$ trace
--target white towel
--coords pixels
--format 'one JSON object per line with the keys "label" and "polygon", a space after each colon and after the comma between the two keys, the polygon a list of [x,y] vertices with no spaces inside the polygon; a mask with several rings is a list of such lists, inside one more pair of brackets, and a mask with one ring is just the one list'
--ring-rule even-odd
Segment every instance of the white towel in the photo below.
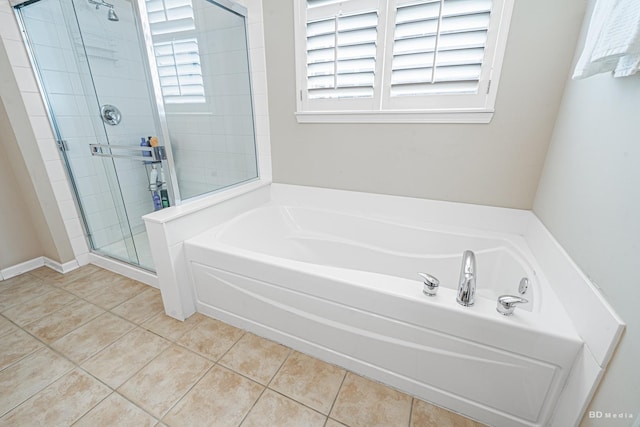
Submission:
{"label": "white towel", "polygon": [[574,79],[580,79],[604,72],[613,72],[614,77],[621,77],[635,74],[640,68],[640,0],[597,0],[589,25],[584,48],[576,66],[573,76]]}

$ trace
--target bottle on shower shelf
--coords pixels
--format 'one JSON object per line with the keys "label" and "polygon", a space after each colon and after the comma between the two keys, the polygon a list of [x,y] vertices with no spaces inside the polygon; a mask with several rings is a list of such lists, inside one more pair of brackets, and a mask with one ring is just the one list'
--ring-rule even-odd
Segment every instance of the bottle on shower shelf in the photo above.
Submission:
{"label": "bottle on shower shelf", "polygon": [[152,198],[154,206],[154,210],[158,210],[162,209],[162,204],[160,196],[158,192],[158,186],[157,182],[158,178],[158,172],[155,164],[152,164],[152,168],[149,177],[149,188],[152,194]]}
{"label": "bottle on shower shelf", "polygon": [[167,185],[163,168],[161,163],[160,168],[160,195],[161,199],[162,207],[165,208],[170,206],[168,194]]}
{"label": "bottle on shower shelf", "polygon": [[[140,146],[143,147],[150,147],[150,144],[147,138],[141,137],[141,141]],[[150,151],[142,151],[142,156],[145,157],[152,157],[152,155]],[[152,163],[150,159],[149,161],[144,161],[144,164],[147,165]]]}

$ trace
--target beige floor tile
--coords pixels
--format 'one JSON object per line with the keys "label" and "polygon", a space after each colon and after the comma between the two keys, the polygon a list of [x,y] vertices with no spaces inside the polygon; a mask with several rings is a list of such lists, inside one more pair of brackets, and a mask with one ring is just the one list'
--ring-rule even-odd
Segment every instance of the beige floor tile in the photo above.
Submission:
{"label": "beige floor tile", "polygon": [[213,363],[179,346],[172,345],[121,386],[118,391],[133,402],[158,418],[162,417],[204,374]]}
{"label": "beige floor tile", "polygon": [[40,281],[32,281],[30,280],[25,282],[10,286],[6,289],[0,292],[0,312],[3,312],[9,308],[26,302],[36,297],[46,294],[55,288]]}
{"label": "beige floor tile", "polygon": [[483,427],[484,424],[479,423],[460,415],[418,399],[414,399],[410,427]]}
{"label": "beige floor tile", "polygon": [[170,340],[174,341],[189,331],[205,318],[202,314],[196,313],[184,321],[180,321],[168,316],[163,312],[151,318],[141,325],[144,328]]}
{"label": "beige floor tile", "polygon": [[87,296],[86,300],[108,310],[111,309],[150,288],[149,286],[144,284],[122,276],[117,276],[118,278],[100,290]]}
{"label": "beige floor tile", "polygon": [[75,296],[64,290],[53,287],[51,287],[51,291],[43,295],[39,296],[19,305],[11,307],[3,312],[3,315],[17,324],[23,326],[50,314],[71,303],[77,300]]}
{"label": "beige floor tile", "polygon": [[126,333],[135,327],[135,325],[112,314],[107,312],[94,319],[52,343],[51,347],[60,352],[76,363],[80,364],[112,343]]}
{"label": "beige floor tile", "polygon": [[56,279],[64,276],[63,274],[56,271],[46,266],[43,266],[29,272],[29,274],[38,278],[42,280],[47,279]]}
{"label": "beige floor tile", "polygon": [[92,304],[80,300],[65,306],[59,310],[34,322],[24,326],[24,329],[28,331],[47,343],[52,342],[56,340],[105,312],[102,309]]}
{"label": "beige floor tile", "polygon": [[326,422],[325,427],[347,427],[347,426],[334,420],[329,418],[327,421],[327,424]]}
{"label": "beige floor tile", "polygon": [[125,318],[126,319],[137,324],[141,324],[152,316],[164,311],[160,291],[151,287],[146,290],[111,310],[113,313]]}
{"label": "beige floor tile", "polygon": [[207,426],[222,427],[226,426],[233,427],[238,426],[260,396],[264,387],[233,372],[220,366],[214,366],[168,414],[163,420],[172,427]]}
{"label": "beige floor tile", "polygon": [[41,348],[41,349],[22,359],[11,367],[0,372],[0,417],[74,368],[73,364],[64,358],[58,355],[47,348]]}
{"label": "beige floor tile", "polygon": [[83,368],[113,388],[118,387],[170,345],[168,341],[152,333],[137,328],[116,341],[111,345],[92,357],[83,364]]}
{"label": "beige floor tile", "polygon": [[324,414],[328,414],[337,395],[345,375],[345,370],[298,352],[293,352],[288,358],[271,383],[269,387]]}
{"label": "beige floor tile", "polygon": [[0,281],[0,295],[5,291],[13,287],[17,286],[31,282],[40,282],[42,280],[28,273],[24,274]]}
{"label": "beige floor tile", "polygon": [[248,332],[242,337],[220,361],[221,364],[262,384],[268,384],[281,366],[289,354],[290,349],[274,342],[257,336]]}
{"label": "beige floor tile", "polygon": [[0,419],[0,426],[69,426],[111,393],[110,389],[80,370],[74,370],[47,387],[16,408]]}
{"label": "beige floor tile", "polygon": [[325,424],[326,417],[288,398],[268,389],[260,398],[241,425],[244,427],[271,427],[275,426],[282,427],[311,427],[316,426],[321,427]]}
{"label": "beige floor tile", "polygon": [[16,331],[18,327],[14,325],[14,324],[4,317],[0,315],[0,337]]}
{"label": "beige floor tile", "polygon": [[20,329],[16,329],[16,330],[8,334],[3,337],[0,346],[0,370],[3,369],[42,347],[42,344],[31,336]]}
{"label": "beige floor tile", "polygon": [[94,294],[103,292],[113,286],[115,286],[124,279],[124,277],[109,271],[100,269],[99,271],[92,272],[88,274],[81,275],[73,280],[66,281],[60,284],[60,287],[82,298],[87,299]]}
{"label": "beige floor tile", "polygon": [[94,265],[88,265],[81,267],[64,274],[58,273],[50,269],[53,273],[43,273],[43,275],[38,274],[42,279],[45,283],[60,287],[65,284],[71,282],[87,275],[103,271],[105,270]]}
{"label": "beige floor tile", "polygon": [[199,322],[196,326],[177,340],[178,343],[212,360],[217,360],[236,342],[242,337],[244,331],[227,324],[218,320],[206,317]]}
{"label": "beige floor tile", "polygon": [[77,422],[73,427],[87,427],[106,426],[129,427],[151,427],[156,425],[157,420],[127,400],[117,393],[113,393],[90,411]]}
{"label": "beige floor tile", "polygon": [[332,409],[330,416],[336,420],[352,427],[372,427],[377,426],[384,427],[392,425],[405,426],[409,424],[412,398],[404,394],[380,384],[348,372]]}

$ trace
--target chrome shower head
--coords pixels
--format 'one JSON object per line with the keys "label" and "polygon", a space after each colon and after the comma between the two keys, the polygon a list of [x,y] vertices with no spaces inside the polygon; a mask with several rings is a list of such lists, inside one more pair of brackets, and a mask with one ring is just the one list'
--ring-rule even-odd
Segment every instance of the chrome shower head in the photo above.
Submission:
{"label": "chrome shower head", "polygon": [[119,18],[112,7],[110,7],[108,13],[108,19],[115,22],[119,21]]}
{"label": "chrome shower head", "polygon": [[111,21],[119,21],[119,18],[115,12],[114,7],[115,6],[102,0],[88,0],[89,4],[96,5],[96,10],[97,10],[101,7],[99,6],[104,6],[109,8],[108,15],[108,19]]}

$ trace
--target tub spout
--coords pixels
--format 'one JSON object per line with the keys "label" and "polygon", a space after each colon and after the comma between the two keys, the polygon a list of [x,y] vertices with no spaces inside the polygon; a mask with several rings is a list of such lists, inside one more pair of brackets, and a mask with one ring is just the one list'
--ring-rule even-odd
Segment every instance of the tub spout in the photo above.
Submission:
{"label": "tub spout", "polygon": [[474,299],[476,287],[476,262],[474,253],[470,250],[466,250],[463,254],[457,296],[457,302],[464,306],[472,306],[474,303]]}

